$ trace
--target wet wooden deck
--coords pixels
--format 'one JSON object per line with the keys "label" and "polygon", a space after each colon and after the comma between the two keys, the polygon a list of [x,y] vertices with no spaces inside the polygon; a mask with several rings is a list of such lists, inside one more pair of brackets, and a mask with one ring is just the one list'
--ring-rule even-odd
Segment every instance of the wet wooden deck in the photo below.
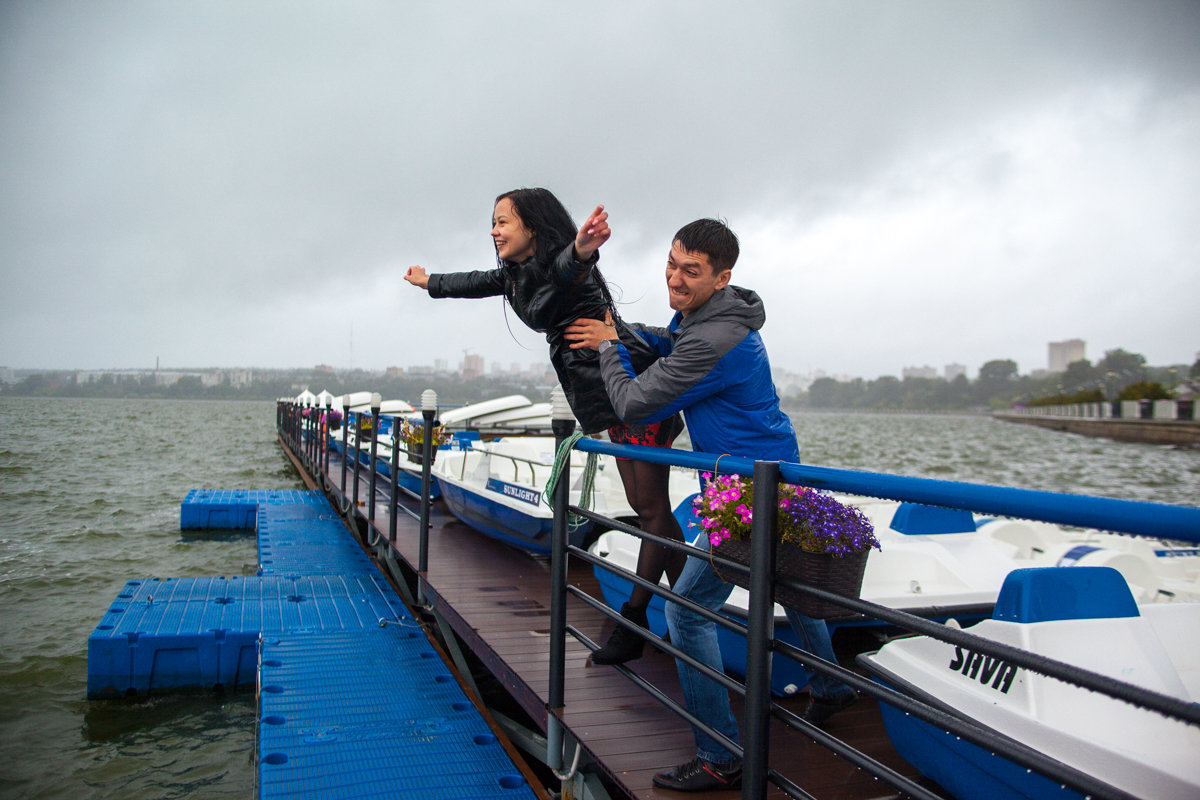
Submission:
{"label": "wet wooden deck", "polygon": [[[428,571],[421,581],[422,592],[433,607],[544,733],[549,680],[549,563],[483,536],[451,516],[440,503],[434,503],[430,520]],[[590,665],[588,648],[567,635],[564,725],[619,790],[632,798],[681,798],[682,794],[652,786],[652,774],[695,756],[691,727],[612,668]],[[770,765],[820,800],[862,800],[903,796],[890,787],[777,720],[772,722]],[[864,696],[856,705],[831,719],[825,730],[909,778],[918,773],[892,750],[874,700]],[[627,665],[676,700],[681,700],[673,659],[648,646],[645,656]],[[568,595],[567,622],[601,644],[614,624],[579,600]],[[397,534],[392,549],[416,573],[420,524],[407,514],[397,514]],[[594,597],[601,595],[590,566],[575,559],[569,567],[568,581]],[[385,501],[377,507],[375,525],[386,541],[389,524]],[[341,482],[341,464],[335,460],[327,477],[337,487]],[[854,663],[840,638],[834,639],[844,666]],[[782,702],[796,713],[804,706],[804,694]],[[366,500],[368,484],[360,477],[359,499]],[[737,791],[690,796],[737,797]],[[770,797],[786,797],[782,791],[771,786]],[[402,497],[402,502],[415,512],[419,505]],[[734,697],[735,714],[741,717],[741,701]]]}

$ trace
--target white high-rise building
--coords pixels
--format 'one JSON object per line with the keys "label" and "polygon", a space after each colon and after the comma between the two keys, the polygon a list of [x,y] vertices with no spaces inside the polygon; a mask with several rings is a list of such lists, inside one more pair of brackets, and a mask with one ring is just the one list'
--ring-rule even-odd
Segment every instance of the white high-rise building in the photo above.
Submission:
{"label": "white high-rise building", "polygon": [[1069,364],[1086,358],[1085,351],[1086,345],[1084,341],[1079,339],[1072,339],[1064,341],[1048,343],[1048,368],[1051,373],[1064,372]]}

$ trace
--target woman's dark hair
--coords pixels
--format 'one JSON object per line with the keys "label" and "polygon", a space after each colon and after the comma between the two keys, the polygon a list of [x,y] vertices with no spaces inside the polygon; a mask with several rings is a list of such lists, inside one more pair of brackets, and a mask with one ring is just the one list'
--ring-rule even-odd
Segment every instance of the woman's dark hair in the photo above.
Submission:
{"label": "woman's dark hair", "polygon": [[736,236],[722,220],[705,218],[695,221],[686,225],[677,232],[675,239],[686,251],[702,253],[707,256],[715,274],[734,267],[739,255],[739,243]]}
{"label": "woman's dark hair", "polygon": [[577,228],[566,209],[553,193],[543,188],[520,188],[503,193],[496,198],[495,203],[499,203],[502,199],[509,199],[522,224],[535,238],[535,256],[541,263],[548,263],[553,260],[557,253],[574,240],[577,233]]}
{"label": "woman's dark hair", "polygon": [[[543,188],[520,188],[503,193],[497,197],[494,204],[507,197],[512,204],[515,212],[524,226],[535,238],[534,258],[544,264],[552,263],[560,251],[574,242],[578,229],[564,206],[552,192]],[[615,308],[607,284],[597,268],[594,274],[609,307],[615,313]]]}

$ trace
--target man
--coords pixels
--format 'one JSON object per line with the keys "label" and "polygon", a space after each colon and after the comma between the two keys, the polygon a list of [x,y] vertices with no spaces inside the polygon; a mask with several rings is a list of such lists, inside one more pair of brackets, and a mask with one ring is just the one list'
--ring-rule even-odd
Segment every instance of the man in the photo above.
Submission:
{"label": "man", "polygon": [[[799,462],[796,434],[788,417],[780,409],[765,348],[758,332],[765,320],[765,310],[757,293],[729,284],[739,252],[737,237],[722,221],[705,218],[682,227],[673,240],[665,271],[670,305],[676,314],[666,329],[630,323],[640,336],[657,349],[661,357],[638,376],[634,371],[610,321],[579,320],[565,332],[572,348],[591,347],[599,350],[602,376],[615,411],[625,421],[651,424],[682,410],[695,451],[770,460]],[[681,791],[705,791],[738,787],[741,780],[741,759],[712,737],[696,729],[697,758],[654,776],[655,785]],[[677,659],[677,668],[686,704],[692,713],[736,743],[739,728],[730,709],[728,690]],[[715,622],[670,602],[665,610],[672,643],[693,657],[718,670],[723,669]],[[719,578],[706,558],[690,557],[673,589],[679,594],[714,611],[722,608],[733,587]],[[851,686],[818,673],[809,681],[813,699],[803,716],[817,726],[858,698]],[[787,616],[806,650],[829,662],[836,662],[826,624],[787,609]]]}

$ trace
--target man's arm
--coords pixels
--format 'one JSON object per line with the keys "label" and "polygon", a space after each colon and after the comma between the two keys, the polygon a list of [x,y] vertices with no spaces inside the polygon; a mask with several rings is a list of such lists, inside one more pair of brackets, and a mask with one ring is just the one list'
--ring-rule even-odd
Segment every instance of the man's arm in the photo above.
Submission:
{"label": "man's arm", "polygon": [[703,337],[686,335],[677,340],[670,354],[654,362],[639,375],[634,373],[626,349],[620,346],[606,348],[600,355],[601,374],[611,402],[618,415],[627,422],[650,424],[662,420],[725,388],[722,373],[717,367],[722,357]]}
{"label": "man's arm", "polygon": [[611,312],[606,312],[604,321],[587,318],[578,318],[564,329],[564,338],[570,342],[569,347],[573,349],[581,349],[585,348],[598,350],[602,341],[610,340],[615,341],[619,340],[612,317]]}

